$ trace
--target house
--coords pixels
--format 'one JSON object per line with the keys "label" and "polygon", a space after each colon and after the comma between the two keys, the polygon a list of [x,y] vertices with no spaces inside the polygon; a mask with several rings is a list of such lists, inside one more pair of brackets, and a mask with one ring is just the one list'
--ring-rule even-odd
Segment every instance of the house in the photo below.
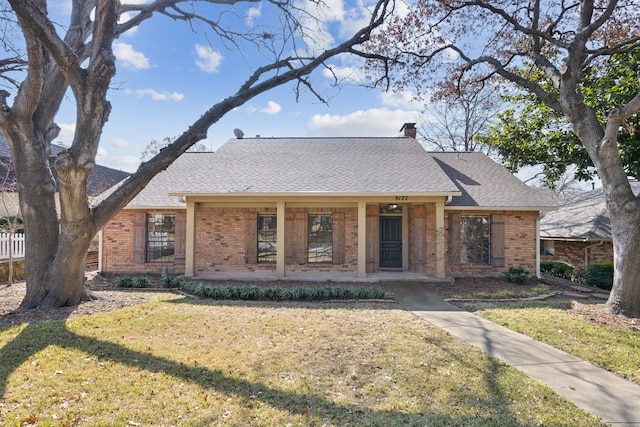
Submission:
{"label": "house", "polygon": [[158,175],[103,229],[101,268],[104,272],[159,272],[163,269],[190,277],[214,278],[223,274],[258,274],[273,278],[322,272],[361,278],[382,271],[404,271],[437,278],[460,276],[497,276],[512,266],[521,266],[534,273],[537,266],[537,226],[540,213],[554,208],[553,203],[543,194],[527,186],[484,154],[475,152],[429,153],[415,140],[415,128],[408,123],[403,137],[359,138],[259,138],[231,139],[215,152],[185,153],[167,169]]}
{"label": "house", "polygon": [[[600,261],[613,260],[613,249],[611,225],[604,193],[602,187],[578,195],[561,204],[557,211],[549,212],[540,220],[540,241],[541,259],[567,262],[577,268],[586,268],[589,264]],[[640,183],[634,179],[629,180],[633,191],[636,195],[640,193]]]}
{"label": "house", "polygon": [[[19,208],[17,196],[17,187],[15,184],[15,172],[11,160],[12,156],[7,142],[0,133],[0,216],[17,215]],[[107,190],[130,175],[130,173],[99,165],[95,165],[88,178],[87,183],[87,195],[90,199]],[[51,154],[49,158],[50,167],[57,182],[57,174],[54,164],[56,155],[66,148],[56,144],[51,144]]]}

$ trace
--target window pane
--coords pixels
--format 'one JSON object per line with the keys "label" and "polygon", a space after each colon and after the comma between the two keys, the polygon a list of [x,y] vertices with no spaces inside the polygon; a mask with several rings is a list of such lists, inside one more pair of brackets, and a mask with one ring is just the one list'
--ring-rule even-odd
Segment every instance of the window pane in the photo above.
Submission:
{"label": "window pane", "polygon": [[146,262],[174,262],[175,231],[175,214],[147,214],[147,228],[146,251]]}
{"label": "window pane", "polygon": [[308,263],[332,263],[332,246],[333,240],[332,219],[332,215],[309,215],[308,220]]}
{"label": "window pane", "polygon": [[277,215],[258,215],[258,236],[257,240],[258,244],[257,253],[257,263],[276,263],[277,235]]}
{"label": "window pane", "polygon": [[490,264],[490,247],[491,249],[490,239],[491,229],[489,216],[465,216],[461,218],[461,235],[466,255],[467,262],[477,264]]}

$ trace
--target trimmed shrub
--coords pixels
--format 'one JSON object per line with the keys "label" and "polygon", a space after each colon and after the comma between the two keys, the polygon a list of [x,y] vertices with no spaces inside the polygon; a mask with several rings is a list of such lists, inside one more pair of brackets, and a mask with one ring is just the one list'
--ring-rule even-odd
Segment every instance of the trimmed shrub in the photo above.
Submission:
{"label": "trimmed shrub", "polygon": [[129,277],[120,277],[117,282],[118,286],[124,288],[133,288],[133,278]]}
{"label": "trimmed shrub", "polygon": [[186,292],[204,298],[221,300],[230,299],[237,300],[306,301],[315,301],[341,299],[387,299],[391,297],[383,290],[374,288],[324,287],[277,288],[269,287],[247,286],[232,286],[210,285],[203,283],[183,281],[180,288]]}
{"label": "trimmed shrub", "polygon": [[144,277],[137,277],[133,278],[124,276],[126,277],[120,277],[117,282],[118,286],[124,288],[143,288],[149,286],[149,282],[148,278]]}
{"label": "trimmed shrub", "polygon": [[542,261],[540,264],[541,272],[548,275],[568,280],[571,280],[574,274],[575,269],[574,266],[568,263],[560,261]]}
{"label": "trimmed shrub", "polygon": [[163,279],[163,286],[171,289],[180,288],[186,283],[186,279],[168,276]]}
{"label": "trimmed shrub", "polygon": [[613,261],[604,261],[590,264],[587,269],[582,272],[582,278],[584,284],[606,290],[611,290],[613,283],[614,266]]}
{"label": "trimmed shrub", "polygon": [[525,283],[529,278],[530,274],[527,270],[522,267],[510,267],[507,272],[503,273],[506,278],[508,282],[514,283],[521,284]]}

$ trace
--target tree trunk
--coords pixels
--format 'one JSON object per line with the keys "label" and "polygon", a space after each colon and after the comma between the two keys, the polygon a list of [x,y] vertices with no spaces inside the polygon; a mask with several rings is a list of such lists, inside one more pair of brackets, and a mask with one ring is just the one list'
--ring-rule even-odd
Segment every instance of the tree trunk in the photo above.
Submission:
{"label": "tree trunk", "polygon": [[640,317],[640,207],[638,202],[617,207],[614,203],[608,203],[613,235],[614,259],[614,275],[613,286],[609,298],[604,307],[605,312],[613,314],[620,314],[630,317]]}

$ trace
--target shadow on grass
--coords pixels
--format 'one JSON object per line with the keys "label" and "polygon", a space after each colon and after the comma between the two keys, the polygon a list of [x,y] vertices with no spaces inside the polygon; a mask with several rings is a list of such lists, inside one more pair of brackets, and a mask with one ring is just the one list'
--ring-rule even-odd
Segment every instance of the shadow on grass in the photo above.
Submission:
{"label": "shadow on grass", "polygon": [[[10,375],[34,355],[50,346],[77,350],[103,361],[109,361],[153,373],[164,373],[182,381],[193,383],[205,389],[236,396],[244,400],[258,400],[275,408],[297,415],[304,414],[308,417],[334,422],[340,425],[429,426],[468,425],[522,426],[508,414],[492,414],[482,423],[482,417],[445,413],[427,409],[419,413],[409,413],[391,410],[376,410],[356,404],[339,404],[318,395],[286,391],[258,382],[252,382],[227,376],[219,370],[205,369],[201,366],[192,366],[147,353],[132,350],[122,345],[78,334],[68,329],[63,320],[27,324],[17,335],[0,349],[0,398],[4,397]],[[490,402],[484,402],[479,405],[490,404],[495,408],[509,405],[497,382],[492,382]],[[211,418],[192,420],[191,424],[206,426],[220,420]],[[490,368],[487,372],[488,379],[497,372]],[[182,304],[188,301],[180,300]]]}
{"label": "shadow on grass", "polygon": [[382,300],[334,300],[312,301],[302,301],[282,300],[278,301],[268,300],[231,300],[225,299],[221,300],[204,298],[200,299],[187,297],[183,298],[177,298],[166,301],[167,303],[176,304],[187,304],[200,305],[221,306],[254,308],[298,308],[323,310],[332,309],[364,309],[369,310],[373,309],[380,310],[397,310],[401,309],[400,305],[394,299]]}

